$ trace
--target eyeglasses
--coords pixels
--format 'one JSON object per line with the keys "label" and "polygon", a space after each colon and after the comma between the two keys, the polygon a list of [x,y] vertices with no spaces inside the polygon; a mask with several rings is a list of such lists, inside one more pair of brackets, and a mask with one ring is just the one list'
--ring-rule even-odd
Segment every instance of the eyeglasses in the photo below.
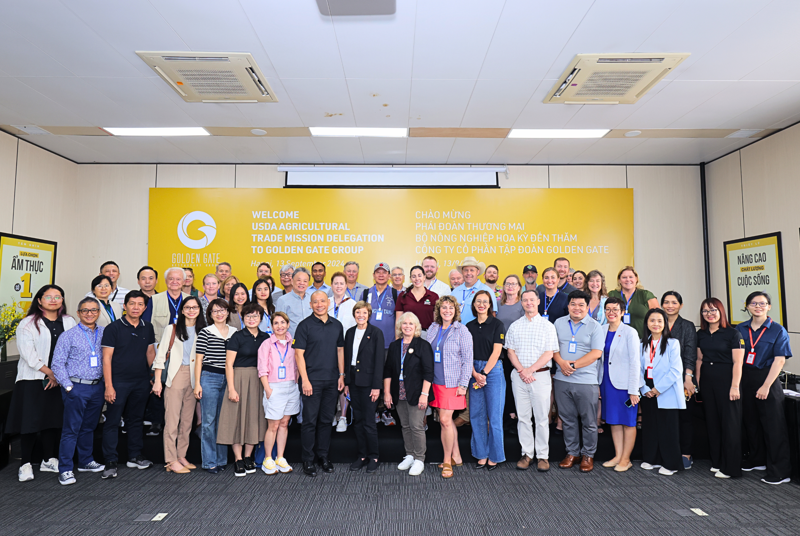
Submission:
{"label": "eyeglasses", "polygon": [[719,310],[715,308],[713,309],[703,310],[701,311],[702,315],[707,316],[711,316],[719,312]]}
{"label": "eyeglasses", "polygon": [[227,310],[217,309],[213,309],[212,311],[212,315],[227,314],[228,312]]}
{"label": "eyeglasses", "polygon": [[751,307],[756,308],[765,308],[770,305],[769,304],[765,302],[752,302],[748,305]]}
{"label": "eyeglasses", "polygon": [[519,284],[515,282],[508,282],[503,286],[508,287],[510,287],[511,288],[519,286]]}
{"label": "eyeglasses", "polygon": [[82,314],[99,314],[100,310],[96,308],[94,309],[87,309],[83,308],[85,309],[79,309],[78,312]]}
{"label": "eyeglasses", "polygon": [[258,313],[251,313],[244,316],[245,319],[254,320],[259,320],[260,318],[260,314]]}
{"label": "eyeglasses", "polygon": [[44,296],[42,297],[42,301],[49,302],[59,302],[63,300],[63,296],[54,296],[50,295],[52,296]]}
{"label": "eyeglasses", "polygon": [[182,309],[185,311],[198,311],[200,308],[197,306],[186,306]]}
{"label": "eyeglasses", "polygon": [[99,284],[95,287],[97,288],[104,289],[110,289],[111,287],[111,286],[105,283],[101,284]]}

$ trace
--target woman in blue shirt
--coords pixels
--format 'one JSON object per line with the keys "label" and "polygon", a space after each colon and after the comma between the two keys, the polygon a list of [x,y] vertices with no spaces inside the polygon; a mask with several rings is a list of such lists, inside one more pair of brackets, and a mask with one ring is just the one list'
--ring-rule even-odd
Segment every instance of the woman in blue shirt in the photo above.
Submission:
{"label": "woman in blue shirt", "polygon": [[768,316],[772,301],[767,293],[758,291],[750,294],[745,301],[746,311],[751,315],[751,319],[736,326],[744,341],[745,355],[742,376],[743,423],[749,452],[742,464],[742,471],[767,470],[762,482],[775,485],[790,482],[791,469],[789,440],[783,405],[784,395],[778,377],[786,359],[792,355],[787,331]]}

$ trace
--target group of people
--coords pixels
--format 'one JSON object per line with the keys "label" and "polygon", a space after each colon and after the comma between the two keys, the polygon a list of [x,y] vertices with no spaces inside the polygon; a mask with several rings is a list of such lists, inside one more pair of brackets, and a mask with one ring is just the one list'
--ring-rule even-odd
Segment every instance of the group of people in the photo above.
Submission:
{"label": "group of people", "polygon": [[[231,273],[230,263],[222,263],[195,288],[192,269],[173,267],[165,271],[166,292],[155,293],[158,271],[146,265],[137,273],[138,291],[119,287],[119,267],[112,261],[103,264],[77,309],[78,323],[67,314],[63,289],[53,284],[40,287],[16,333],[20,359],[6,433],[21,435],[20,482],[33,479],[32,457],[37,436],[41,443],[41,471],[58,472],[61,485],[75,483],[75,452],[78,472],[101,472],[103,478],[117,477],[119,431],[124,418],[128,467],[145,469],[153,465],[142,456],[146,410],[152,435],[162,434],[167,472],[182,474],[197,468],[185,458],[195,418],[200,426],[202,468],[213,474],[226,470],[231,445],[236,477],[256,472],[255,447],[263,441],[265,454],[261,469],[268,475],[293,471],[284,456],[290,421],[295,415],[301,424],[303,473],[334,472],[329,456],[332,426],[346,430],[349,408],[359,450],[350,471],[376,472],[380,463],[377,423],[401,424],[406,455],[397,468],[418,476],[425,468],[427,418],[433,407],[441,427],[441,476],[449,479],[463,462],[457,428],[469,421],[475,469],[492,471],[505,461],[504,422],[514,418],[522,452],[516,469],[549,471],[550,423],[557,421],[568,453],[558,467],[593,471],[600,421],[609,425],[616,455],[601,464],[618,472],[628,471],[638,428],[642,429],[642,468],[667,476],[692,466],[692,419],[686,404],[695,404],[699,385],[707,421],[712,470],[718,478],[739,477],[743,471],[766,470],[763,483],[787,483],[791,472],[788,435],[778,375],[791,352],[787,331],[769,317],[770,296],[753,291],[744,304],[752,319],[732,327],[722,303],[714,297],[702,301],[700,330],[681,316],[682,296],[671,290],[659,300],[641,285],[634,267],[620,269],[611,292],[601,271],[574,271],[562,256],[540,274],[534,264],[523,267],[522,276],[507,275],[499,286],[499,269],[467,256],[449,276],[450,284],[437,279],[438,260],[428,257],[406,273],[383,262],[373,265],[373,286],[359,284],[359,263],[350,261],[328,279],[323,262],[310,268],[282,265],[277,289],[270,265],[262,262],[250,289]],[[93,435],[105,405],[101,465],[93,458]]]}

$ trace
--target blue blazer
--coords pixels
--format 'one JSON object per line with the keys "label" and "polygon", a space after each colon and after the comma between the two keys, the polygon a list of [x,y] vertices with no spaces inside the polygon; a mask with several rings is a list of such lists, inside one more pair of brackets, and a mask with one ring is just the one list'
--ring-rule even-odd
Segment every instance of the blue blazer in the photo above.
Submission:
{"label": "blue blazer", "polygon": [[[662,355],[659,342],[653,364],[653,384],[660,394],[656,399],[659,409],[685,409],[686,405],[682,379],[683,364],[680,351],[680,343],[676,338],[668,339],[667,351]],[[650,347],[641,348],[640,356],[641,360],[641,395],[643,395],[651,390],[645,383],[645,377],[650,358]]]}
{"label": "blue blazer", "polygon": [[[637,331],[628,325],[620,323],[615,334],[609,349],[608,363],[610,384],[615,388],[626,392],[630,395],[637,395],[642,384],[642,375],[640,368],[641,343]],[[602,326],[604,334],[608,335],[609,325]]]}

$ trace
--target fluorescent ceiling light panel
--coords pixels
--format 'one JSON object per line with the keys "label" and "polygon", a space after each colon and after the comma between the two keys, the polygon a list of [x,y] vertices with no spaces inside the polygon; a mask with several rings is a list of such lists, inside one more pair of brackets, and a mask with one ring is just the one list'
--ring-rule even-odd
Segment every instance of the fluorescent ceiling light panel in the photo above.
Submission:
{"label": "fluorescent ceiling light panel", "polygon": [[527,138],[550,139],[585,138],[603,138],[611,129],[512,129],[507,136],[509,138]]}
{"label": "fluorescent ceiling light panel", "polygon": [[309,127],[312,136],[319,137],[382,137],[403,138],[408,136],[408,128],[373,128],[351,127]]}
{"label": "fluorescent ceiling light panel", "polygon": [[138,136],[161,137],[192,136],[209,136],[210,134],[203,127],[185,127],[163,128],[123,128],[103,127],[104,130],[115,136]]}

